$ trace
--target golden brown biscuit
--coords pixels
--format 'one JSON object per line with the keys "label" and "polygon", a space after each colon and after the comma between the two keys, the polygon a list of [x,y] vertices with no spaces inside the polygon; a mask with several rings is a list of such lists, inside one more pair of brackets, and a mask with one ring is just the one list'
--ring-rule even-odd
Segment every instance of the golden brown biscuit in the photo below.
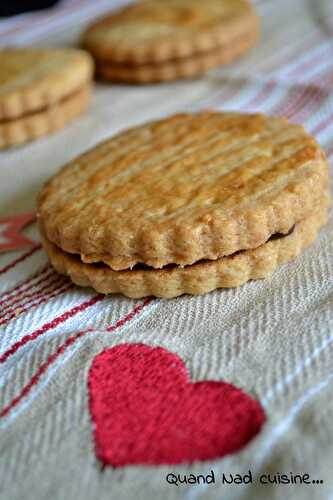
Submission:
{"label": "golden brown biscuit", "polygon": [[172,61],[168,61],[158,64],[129,65],[116,63],[97,62],[97,72],[103,79],[118,82],[146,83],[159,82],[164,82],[179,79],[191,78],[201,74],[223,63],[224,64],[231,61],[247,49],[253,45],[253,37],[249,36],[245,37],[230,45],[209,51],[209,52]]}
{"label": "golden brown biscuit", "polygon": [[27,48],[25,49],[6,49],[0,50],[0,148],[28,141],[61,127],[83,111],[88,103],[93,70],[93,63],[91,57],[86,53],[80,50],[68,49],[41,49]]}
{"label": "golden brown biscuit", "polygon": [[145,82],[169,80],[194,76],[222,63],[226,63],[241,55],[254,45],[258,37],[258,19],[249,1],[242,0],[171,0],[167,2],[163,0],[145,0],[126,7],[119,11],[103,17],[87,28],[82,39],[82,45],[91,52],[97,62],[97,70],[103,77],[114,80]]}
{"label": "golden brown biscuit", "polygon": [[43,237],[43,245],[55,269],[62,274],[68,275],[76,285],[93,287],[97,291],[104,294],[119,293],[132,298],[138,298],[149,296],[168,298],[176,297],[185,293],[195,295],[206,293],[219,288],[225,288],[236,287],[252,279],[259,279],[268,277],[279,265],[292,259],[302,252],[302,250],[313,242],[321,226],[325,223],[327,215],[327,204],[324,200],[320,207],[308,217],[295,225],[290,234],[286,235],[277,235],[256,249],[241,251],[230,256],[211,261],[200,262],[182,268],[178,266],[157,270],[152,268],[115,271],[104,264],[86,264],[81,262],[79,256],[74,256],[63,251]]}
{"label": "golden brown biscuit", "polygon": [[192,114],[179,114],[123,132],[99,145],[71,162],[48,182],[39,196],[38,207],[39,221],[47,239],[66,252],[78,254],[84,263],[103,262],[115,270],[128,269],[139,263],[158,268],[171,264],[186,266],[203,259],[213,260],[242,250],[256,248],[264,243],[275,233],[287,234],[294,225],[308,216],[321,200],[328,187],[328,166],[325,155],[315,140],[301,126],[288,123],[285,119],[260,115],[247,115],[206,111]]}
{"label": "golden brown biscuit", "polygon": [[42,136],[60,129],[80,114],[87,106],[90,100],[91,92],[91,86],[86,84],[71,96],[63,99],[44,110],[29,113],[17,119],[0,122],[0,149],[19,144],[36,139]]}

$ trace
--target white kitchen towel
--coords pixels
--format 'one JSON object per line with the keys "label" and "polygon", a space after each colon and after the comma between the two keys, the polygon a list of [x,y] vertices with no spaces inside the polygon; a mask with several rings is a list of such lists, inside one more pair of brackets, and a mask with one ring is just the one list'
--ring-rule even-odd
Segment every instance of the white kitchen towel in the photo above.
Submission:
{"label": "white kitchen towel", "polygon": [[[333,499],[332,465],[333,461],[333,248],[332,239],[333,220],[331,211],[329,221],[314,244],[301,256],[277,270],[270,279],[249,283],[236,290],[219,290],[201,297],[186,296],[171,300],[132,300],[118,296],[104,297],[91,290],[78,288],[52,270],[40,245],[15,253],[0,254],[0,496],[3,500],[89,500],[149,498],[253,500],[263,499]],[[262,24],[262,37],[258,46],[240,61],[215,71],[198,80],[146,86],[96,84],[90,111],[64,130],[31,144],[0,153],[0,217],[34,211],[36,195],[45,180],[67,161],[115,132],[146,120],[178,111],[209,108],[283,115],[300,124],[319,139],[329,158],[333,156],[333,7],[330,1],[304,0],[260,0],[256,5]],[[93,359],[102,350],[124,343],[139,343],[162,347],[177,354],[184,361],[193,381],[215,380],[229,382],[243,389],[263,405],[268,419],[260,432],[243,450],[219,460],[170,466],[101,467],[95,456],[92,423],[88,407],[87,375]],[[0,21],[0,45],[75,45],[84,26],[96,16],[126,2],[101,0],[70,0],[54,9]],[[310,474],[311,484],[260,484],[261,474],[279,474]],[[168,484],[167,475],[208,473],[215,472],[216,484]],[[222,473],[245,474],[250,470],[254,479],[252,484],[221,484]],[[27,233],[38,242],[40,238],[33,224]]]}

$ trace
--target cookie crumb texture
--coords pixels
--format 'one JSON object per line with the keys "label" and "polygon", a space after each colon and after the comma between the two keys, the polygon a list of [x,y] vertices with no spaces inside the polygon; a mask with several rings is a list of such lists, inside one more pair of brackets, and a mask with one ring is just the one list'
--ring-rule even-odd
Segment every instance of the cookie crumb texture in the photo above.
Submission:
{"label": "cookie crumb texture", "polygon": [[257,43],[259,28],[259,20],[250,2],[246,0],[177,0],[149,0],[139,2],[102,17],[87,28],[82,38],[82,46],[91,52],[96,61],[98,73],[104,78],[116,81],[144,82],[165,81],[196,76],[220,64],[227,63],[240,56]]}
{"label": "cookie crumb texture", "polygon": [[61,128],[85,110],[90,99],[91,84],[94,66],[91,56],[82,50],[70,49],[44,49],[26,48],[22,49],[0,49],[0,149],[32,140]]}

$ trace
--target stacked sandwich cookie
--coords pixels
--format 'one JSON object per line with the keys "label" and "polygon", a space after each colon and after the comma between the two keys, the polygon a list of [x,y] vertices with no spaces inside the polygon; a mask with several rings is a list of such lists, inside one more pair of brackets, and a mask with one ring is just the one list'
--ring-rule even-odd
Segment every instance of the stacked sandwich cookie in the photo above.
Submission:
{"label": "stacked sandwich cookie", "polygon": [[82,39],[82,46],[90,51],[95,59],[99,75],[108,80],[130,82],[149,82],[166,81],[197,76],[221,64],[228,63],[247,52],[256,43],[258,36],[258,18],[249,0],[145,0],[126,7],[119,11],[103,17],[87,28]]}
{"label": "stacked sandwich cookie", "polygon": [[0,50],[0,149],[30,141],[61,128],[85,110],[89,102],[93,70],[93,61],[90,55],[84,51],[72,49],[45,49],[26,48],[22,49],[6,49]]}
{"label": "stacked sandwich cookie", "polygon": [[61,273],[67,275],[78,285],[91,286],[101,293],[119,293],[136,298],[145,296],[174,297],[185,293],[200,294],[222,287],[235,287],[249,280],[268,277],[280,264],[293,258],[314,240],[321,226],[325,223],[329,201],[328,163],[318,143],[298,125],[291,124],[285,119],[260,115],[250,115],[204,111],[197,113],[182,113],[128,130],[104,142],[71,162],[49,181],[40,194],[38,202],[38,217],[44,246],[54,267]]}

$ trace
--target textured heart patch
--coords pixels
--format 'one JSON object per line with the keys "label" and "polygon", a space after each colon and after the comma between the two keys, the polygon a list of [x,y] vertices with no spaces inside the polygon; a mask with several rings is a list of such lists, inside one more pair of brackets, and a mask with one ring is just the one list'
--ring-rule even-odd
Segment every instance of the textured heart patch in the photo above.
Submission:
{"label": "textured heart patch", "polygon": [[141,344],[122,344],[104,351],[95,357],[91,366],[88,380],[91,416],[93,420],[96,455],[103,463],[118,467],[134,464],[174,464],[219,458],[238,451],[248,443],[260,430],[265,420],[265,414],[260,404],[244,392],[231,384],[217,381],[208,381],[192,383],[184,363],[177,355],[159,347],[152,347]]}

